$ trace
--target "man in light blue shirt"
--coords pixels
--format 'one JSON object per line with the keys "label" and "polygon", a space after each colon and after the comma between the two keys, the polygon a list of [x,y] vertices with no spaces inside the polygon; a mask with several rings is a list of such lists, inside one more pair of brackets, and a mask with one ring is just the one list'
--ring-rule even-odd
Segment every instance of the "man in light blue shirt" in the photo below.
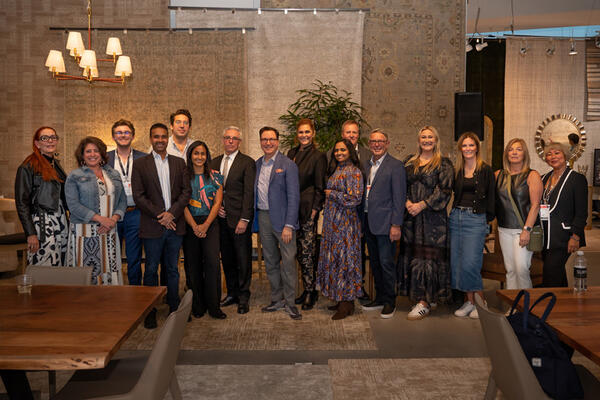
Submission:
{"label": "man in light blue shirt", "polygon": [[255,219],[258,223],[266,269],[271,288],[271,303],[262,309],[263,313],[285,309],[292,319],[298,320],[302,317],[294,303],[297,278],[295,259],[296,251],[296,236],[295,231],[299,228],[298,218],[300,194],[298,168],[294,162],[278,151],[279,143],[279,133],[274,127],[263,127],[260,131],[260,141],[264,156],[258,159],[256,163],[255,192]]}

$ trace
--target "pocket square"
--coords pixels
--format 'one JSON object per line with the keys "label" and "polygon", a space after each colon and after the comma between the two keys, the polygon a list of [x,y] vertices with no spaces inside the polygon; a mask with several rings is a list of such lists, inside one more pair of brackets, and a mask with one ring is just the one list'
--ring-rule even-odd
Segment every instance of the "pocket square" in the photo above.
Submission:
{"label": "pocket square", "polygon": [[276,168],[275,173],[282,173],[284,170],[280,168],[281,169],[277,169]]}

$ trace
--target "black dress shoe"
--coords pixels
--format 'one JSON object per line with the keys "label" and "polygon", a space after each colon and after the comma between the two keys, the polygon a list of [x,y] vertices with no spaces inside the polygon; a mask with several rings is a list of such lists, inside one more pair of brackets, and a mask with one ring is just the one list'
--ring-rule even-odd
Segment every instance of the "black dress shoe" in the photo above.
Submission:
{"label": "black dress shoe", "polygon": [[212,318],[217,319],[224,319],[228,316],[226,314],[219,309],[216,310],[212,312],[209,311],[209,314]]}
{"label": "black dress shoe", "polygon": [[242,303],[238,305],[238,309],[237,310],[238,314],[245,314],[249,312],[249,305],[246,303]]}
{"label": "black dress shoe", "polygon": [[369,295],[366,291],[364,287],[362,287],[362,289],[363,295],[359,297],[358,296],[358,300],[364,301],[368,301],[367,302],[371,300]]}
{"label": "black dress shoe", "polygon": [[303,304],[306,298],[309,294],[310,292],[306,290],[304,290],[300,296],[295,299],[295,304],[300,305],[298,304]]}
{"label": "black dress shoe", "polygon": [[201,318],[205,315],[205,311],[201,311],[203,312],[192,312],[193,317],[196,318]]}
{"label": "black dress shoe", "polygon": [[230,296],[226,296],[226,297],[220,304],[221,307],[226,307],[235,304],[239,304],[239,299],[235,297]]}
{"label": "black dress shoe", "polygon": [[146,317],[144,321],[144,327],[147,329],[153,329],[157,328],[156,313],[156,309],[153,309]]}

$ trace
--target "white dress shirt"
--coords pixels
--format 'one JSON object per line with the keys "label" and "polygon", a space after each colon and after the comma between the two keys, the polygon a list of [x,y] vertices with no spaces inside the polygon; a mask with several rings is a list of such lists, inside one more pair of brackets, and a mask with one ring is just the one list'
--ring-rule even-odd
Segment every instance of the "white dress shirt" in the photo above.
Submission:
{"label": "white dress shirt", "polygon": [[276,158],[279,154],[278,150],[273,157],[267,161],[263,160],[260,172],[257,183],[257,208],[260,210],[269,210],[268,193],[270,181],[271,172]]}
{"label": "white dress shirt", "polygon": [[161,156],[155,152],[152,151],[158,175],[163,198],[165,206],[165,211],[169,210],[171,207],[170,177],[170,172],[168,160],[169,154],[167,154],[163,160]]}

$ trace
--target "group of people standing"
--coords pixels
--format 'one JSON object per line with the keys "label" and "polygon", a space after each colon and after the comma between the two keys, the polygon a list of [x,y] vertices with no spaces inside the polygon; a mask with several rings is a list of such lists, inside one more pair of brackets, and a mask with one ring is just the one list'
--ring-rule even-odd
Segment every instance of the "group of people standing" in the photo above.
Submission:
{"label": "group of people standing", "polygon": [[[167,285],[167,302],[171,311],[178,307],[179,272],[177,267],[180,250],[183,246],[186,283],[193,291],[193,317],[227,318],[221,308],[237,304],[237,313],[244,314],[249,311],[253,230],[259,234],[271,291],[269,304],[262,308],[263,313],[284,309],[292,319],[302,319],[299,309],[312,310],[320,292],[333,301],[334,321],[353,314],[356,298],[364,299],[363,310],[380,310],[382,319],[394,316],[397,295],[408,295],[415,305],[407,316],[410,321],[424,318],[440,303],[450,302],[453,288],[465,292],[465,303],[455,312],[456,316],[477,318],[472,295],[482,291],[481,269],[487,224],[497,216],[509,288],[531,287],[529,272],[532,252],[526,249],[533,226],[544,225],[544,286],[567,286],[564,265],[569,254],[585,244],[584,231],[587,209],[587,184],[584,177],[568,167],[569,150],[556,142],[545,146],[546,160],[553,170],[543,177],[529,167],[529,155],[523,139],[510,140],[503,154],[503,169],[495,173],[481,160],[479,138],[469,131],[458,139],[456,165],[441,155],[440,134],[430,125],[418,131],[416,153],[402,162],[388,153],[389,137],[381,128],[370,132],[366,147],[360,142],[358,122],[350,120],[342,124],[340,138],[327,154],[316,149],[314,122],[304,118],[297,123],[297,145],[285,155],[279,151],[279,131],[265,125],[259,133],[263,156],[256,161],[239,151],[243,132],[233,125],[224,129],[222,139],[224,153],[213,159],[206,142],[189,139],[193,116],[184,108],[170,115],[170,128],[158,122],[149,129],[151,147],[149,154],[131,148],[136,131],[130,120],[115,121],[111,133],[117,149],[107,152],[106,144],[96,137],[85,137],[74,151],[79,167],[67,175],[56,157],[59,136],[52,127],[40,127],[33,136],[33,151],[18,168],[15,187],[17,209],[28,241],[28,264],[47,265],[92,266],[94,284],[122,284],[121,241],[126,243],[127,274],[129,285]],[[371,300],[363,288],[365,243],[375,284],[375,297]],[[296,298],[296,260],[300,263],[303,292]],[[227,295],[221,300],[221,262],[226,279]],[[156,328],[155,310],[146,317],[145,327]],[[316,232],[320,213],[324,221],[320,241]],[[142,246],[145,251],[145,271],[141,273]],[[450,215],[447,207],[454,197]],[[396,243],[401,243],[398,258]]]}

